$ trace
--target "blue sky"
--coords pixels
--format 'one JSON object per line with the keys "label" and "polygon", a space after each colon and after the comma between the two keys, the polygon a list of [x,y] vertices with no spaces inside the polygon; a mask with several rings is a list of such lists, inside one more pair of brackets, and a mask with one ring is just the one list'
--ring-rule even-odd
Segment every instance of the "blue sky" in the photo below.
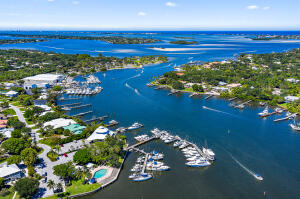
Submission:
{"label": "blue sky", "polygon": [[1,0],[0,3],[1,10],[0,15],[0,29],[81,29],[85,30],[122,29],[151,29],[155,30],[174,29],[199,30],[257,30],[263,29],[268,30],[272,29],[277,30],[300,30],[300,1],[298,0],[192,0],[105,0]]}

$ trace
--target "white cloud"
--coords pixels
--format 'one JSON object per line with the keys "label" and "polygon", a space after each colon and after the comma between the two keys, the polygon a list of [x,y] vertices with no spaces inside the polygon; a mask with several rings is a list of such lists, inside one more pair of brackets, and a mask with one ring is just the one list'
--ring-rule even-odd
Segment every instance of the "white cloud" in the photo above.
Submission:
{"label": "white cloud", "polygon": [[269,10],[270,8],[271,7],[267,6],[262,9],[264,10]]}
{"label": "white cloud", "polygon": [[140,12],[139,11],[138,16],[146,16],[148,14],[144,12]]}
{"label": "white cloud", "polygon": [[166,2],[166,4],[165,5],[169,7],[177,7],[177,4],[173,2]]}
{"label": "white cloud", "polygon": [[48,0],[48,2],[54,2],[56,0]]}
{"label": "white cloud", "polygon": [[251,5],[246,7],[248,8],[246,9],[253,10],[260,8],[256,5]]}
{"label": "white cloud", "polygon": [[74,1],[72,3],[75,5],[77,5],[81,2],[77,1]]}

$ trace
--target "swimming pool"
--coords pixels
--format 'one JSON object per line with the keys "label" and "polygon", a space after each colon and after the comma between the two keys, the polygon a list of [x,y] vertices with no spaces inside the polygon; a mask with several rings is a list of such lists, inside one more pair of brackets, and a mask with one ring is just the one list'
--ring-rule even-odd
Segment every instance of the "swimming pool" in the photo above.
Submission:
{"label": "swimming pool", "polygon": [[107,171],[106,169],[101,169],[95,172],[93,177],[98,179],[99,178],[100,178],[106,175]]}

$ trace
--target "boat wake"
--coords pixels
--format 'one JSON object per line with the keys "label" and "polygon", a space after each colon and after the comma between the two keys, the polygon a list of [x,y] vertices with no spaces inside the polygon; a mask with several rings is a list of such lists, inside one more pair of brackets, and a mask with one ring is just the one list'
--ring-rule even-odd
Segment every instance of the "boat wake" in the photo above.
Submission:
{"label": "boat wake", "polygon": [[258,180],[260,180],[260,181],[264,179],[258,174],[252,171],[245,166],[235,158],[232,154],[228,152],[232,159],[242,168],[251,175]]}
{"label": "boat wake", "polygon": [[204,106],[202,106],[203,109],[210,110],[212,111],[221,113],[229,115],[236,117],[235,115],[222,111],[215,109]]}
{"label": "boat wake", "polygon": [[125,80],[128,80],[136,78],[142,75],[140,74],[142,73],[140,73],[136,75],[128,78]]}
{"label": "boat wake", "polygon": [[127,83],[125,83],[125,86],[130,89],[134,91],[137,95],[141,96],[140,91],[139,93],[138,89],[132,87]]}

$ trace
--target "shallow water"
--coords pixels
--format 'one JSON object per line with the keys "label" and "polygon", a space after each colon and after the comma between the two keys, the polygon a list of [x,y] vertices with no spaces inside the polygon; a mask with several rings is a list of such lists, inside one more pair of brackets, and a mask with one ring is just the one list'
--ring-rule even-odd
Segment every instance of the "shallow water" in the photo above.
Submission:
{"label": "shallow water", "polygon": [[[113,70],[105,72],[105,78],[102,72],[96,74],[102,82],[103,91],[98,95],[90,97],[83,97],[82,102],[91,103],[92,107],[80,110],[93,110],[94,114],[88,115],[83,119],[88,119],[94,116],[110,115],[109,119],[115,119],[120,122],[119,126],[128,126],[135,122],[144,123],[144,129],[127,133],[129,145],[134,143],[133,136],[146,133],[150,135],[150,130],[156,127],[170,132],[195,143],[200,146],[207,142],[208,146],[214,150],[217,159],[211,167],[191,169],[186,167],[184,157],[180,151],[159,141],[154,141],[141,147],[147,151],[155,149],[165,154],[164,162],[171,167],[170,171],[155,175],[152,180],[141,183],[136,183],[128,179],[129,171],[137,157],[136,153],[130,153],[126,160],[125,164],[118,181],[97,193],[84,197],[91,199],[101,198],[112,199],[120,197],[128,199],[139,198],[149,199],[158,198],[172,199],[191,198],[218,199],[242,199],[264,198],[263,194],[266,190],[268,198],[289,199],[299,198],[300,176],[300,135],[292,131],[288,126],[289,121],[274,123],[273,119],[281,116],[274,115],[262,120],[256,114],[264,109],[260,107],[247,107],[242,111],[229,107],[230,102],[222,99],[212,98],[208,100],[201,98],[189,98],[187,94],[168,96],[168,90],[156,90],[146,87],[146,83],[156,76],[171,70],[174,64],[178,65],[194,60],[207,61],[233,58],[236,54],[245,53],[262,53],[279,52],[300,47],[300,43],[294,42],[290,43],[282,42],[252,41],[241,36],[225,35],[214,35],[198,33],[185,33],[181,32],[173,33],[160,33],[151,37],[164,40],[158,44],[136,45],[111,45],[101,41],[57,40],[41,43],[7,45],[0,48],[25,48],[66,53],[86,53],[94,55],[100,52],[104,55],[121,57],[135,55],[165,54],[170,58],[172,65],[168,63],[145,67],[143,73],[138,69]],[[174,35],[179,36],[191,35],[198,41],[200,45],[191,46],[171,45],[166,42],[174,39]],[[229,154],[233,156],[247,168],[262,175],[264,180],[258,181],[233,160]],[[150,46],[169,48],[193,48],[193,50],[171,52],[150,50]],[[203,109],[202,106],[206,106],[212,109]],[[76,114],[75,110],[68,114]]]}

